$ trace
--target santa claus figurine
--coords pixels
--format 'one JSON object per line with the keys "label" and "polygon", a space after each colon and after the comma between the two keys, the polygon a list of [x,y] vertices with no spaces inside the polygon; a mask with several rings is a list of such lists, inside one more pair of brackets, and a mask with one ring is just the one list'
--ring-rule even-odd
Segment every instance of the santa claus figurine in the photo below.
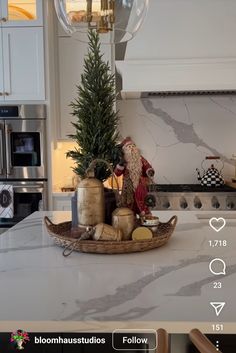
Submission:
{"label": "santa claus figurine", "polygon": [[145,204],[145,198],[148,191],[147,186],[149,183],[150,179],[154,176],[155,172],[149,162],[141,155],[139,150],[135,144],[130,137],[127,137],[121,144],[123,155],[123,157],[116,166],[114,171],[117,177],[123,175],[123,184],[121,196],[121,203],[123,207],[128,207],[132,209],[136,214],[144,215],[150,213],[149,209]]}

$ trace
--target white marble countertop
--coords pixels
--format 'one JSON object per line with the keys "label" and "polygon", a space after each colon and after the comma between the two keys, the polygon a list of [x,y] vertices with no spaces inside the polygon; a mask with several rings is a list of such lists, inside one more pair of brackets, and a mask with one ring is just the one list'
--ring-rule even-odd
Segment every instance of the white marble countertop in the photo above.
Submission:
{"label": "white marble countertop", "polygon": [[[211,332],[213,323],[224,322],[226,332],[236,332],[236,307],[235,303],[236,281],[236,212],[222,212],[218,215],[226,218],[226,227],[219,233],[213,232],[208,223],[208,219],[215,216],[215,212],[175,212],[179,219],[176,231],[167,245],[161,248],[142,253],[119,255],[104,255],[73,253],[68,258],[62,257],[62,249],[56,246],[49,237],[43,223],[43,217],[47,214],[55,223],[70,219],[70,212],[55,211],[57,212],[36,212],[8,231],[0,236],[0,330],[10,331],[19,327],[33,331],[44,331],[110,330],[118,328],[165,328],[170,332],[188,332],[196,326],[206,332]],[[221,257],[227,264],[226,276],[214,276],[209,270],[209,264],[212,259]],[[213,301],[225,301],[226,305],[220,316],[216,317],[213,309],[209,304]],[[227,239],[228,247],[209,248],[209,239]],[[166,221],[173,215],[173,211],[158,212],[161,221]],[[213,289],[213,281],[221,281],[223,289]],[[207,218],[199,219],[199,215]]]}

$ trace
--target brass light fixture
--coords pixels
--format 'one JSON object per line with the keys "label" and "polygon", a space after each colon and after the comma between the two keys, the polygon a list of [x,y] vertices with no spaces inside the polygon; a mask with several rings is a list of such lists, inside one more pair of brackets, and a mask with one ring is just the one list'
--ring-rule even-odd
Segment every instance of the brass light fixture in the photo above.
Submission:
{"label": "brass light fixture", "polygon": [[94,28],[100,33],[106,33],[113,30],[113,26],[115,21],[115,16],[114,12],[115,8],[115,0],[101,0],[101,10],[96,12],[93,12],[93,0],[87,0],[87,11],[86,22],[88,22],[88,27],[90,28]]}
{"label": "brass light fixture", "polygon": [[113,43],[124,42],[131,40],[141,26],[145,17],[148,7],[149,0],[54,0],[55,8],[58,18],[65,31],[79,40],[86,41],[87,33],[88,29],[96,29],[101,35],[101,42]]}

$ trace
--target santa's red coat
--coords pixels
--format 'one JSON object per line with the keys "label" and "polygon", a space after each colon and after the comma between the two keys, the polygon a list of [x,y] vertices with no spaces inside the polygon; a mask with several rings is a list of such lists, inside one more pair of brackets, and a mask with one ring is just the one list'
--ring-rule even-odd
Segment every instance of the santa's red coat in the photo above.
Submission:
{"label": "santa's red coat", "polygon": [[[134,200],[135,202],[132,208],[133,208],[134,212],[139,213],[137,214],[144,213],[146,214],[150,212],[148,208],[145,204],[145,198],[148,192],[147,186],[148,184],[148,177],[147,173],[149,170],[153,170],[152,166],[150,164],[145,158],[141,156],[142,168],[142,174],[141,172],[139,183],[137,187],[134,191]],[[118,165],[115,167],[114,172],[117,175],[115,176],[119,176],[123,175],[124,179],[129,177],[129,171],[126,166]]]}

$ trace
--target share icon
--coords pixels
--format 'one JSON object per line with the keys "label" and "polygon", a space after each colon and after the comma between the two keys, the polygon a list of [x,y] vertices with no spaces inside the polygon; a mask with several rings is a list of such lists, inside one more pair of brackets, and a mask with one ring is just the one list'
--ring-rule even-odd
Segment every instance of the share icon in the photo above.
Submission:
{"label": "share icon", "polygon": [[214,309],[215,310],[216,316],[219,316],[226,304],[225,302],[212,302],[210,303],[211,305]]}

